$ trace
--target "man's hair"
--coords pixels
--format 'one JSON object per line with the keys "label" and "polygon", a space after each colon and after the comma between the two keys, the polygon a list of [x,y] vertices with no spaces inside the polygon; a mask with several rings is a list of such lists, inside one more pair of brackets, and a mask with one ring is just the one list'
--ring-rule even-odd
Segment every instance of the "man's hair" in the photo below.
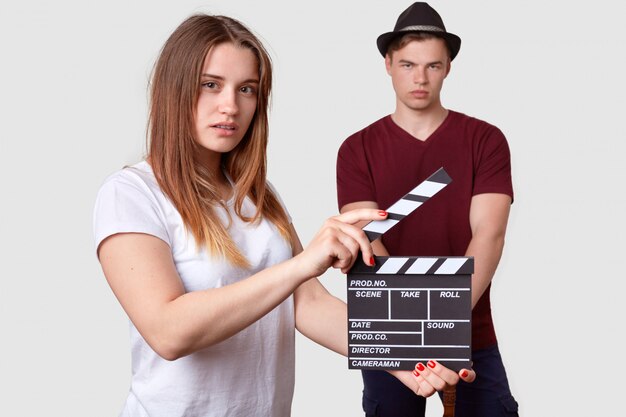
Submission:
{"label": "man's hair", "polygon": [[[199,146],[196,141],[195,116],[201,85],[201,74],[205,58],[211,49],[226,43],[250,50],[257,59],[259,83],[256,110],[247,131],[238,145],[231,151],[222,155],[223,166],[235,183],[234,209],[236,214],[245,221],[252,222],[265,218],[272,222],[286,239],[293,244],[290,232],[289,219],[277,197],[266,182],[266,150],[268,138],[268,111],[272,77],[272,70],[270,57],[257,37],[239,21],[224,16],[196,15],[187,19],[174,31],[166,42],[155,65],[151,81],[148,138],[148,158],[160,187],[175,206],[199,247],[205,247],[211,255],[223,256],[237,266],[246,267],[249,263],[231,238],[216,211],[217,206],[224,205],[218,194],[215,179],[209,170],[197,159]],[[251,218],[242,213],[242,203],[247,196],[256,204],[256,211]]]}
{"label": "man's hair", "polygon": [[409,32],[405,34],[397,37],[392,40],[387,49],[387,54],[392,58],[394,52],[401,49],[409,43],[413,41],[422,41],[432,39],[442,39],[446,46],[448,52],[448,56],[451,57],[451,49],[444,37],[439,35],[435,33],[427,32]]}

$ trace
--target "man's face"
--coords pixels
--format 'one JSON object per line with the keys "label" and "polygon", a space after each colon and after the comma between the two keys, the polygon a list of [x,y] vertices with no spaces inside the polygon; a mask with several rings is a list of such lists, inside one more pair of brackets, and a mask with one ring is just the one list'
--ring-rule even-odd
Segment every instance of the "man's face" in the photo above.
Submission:
{"label": "man's face", "polygon": [[416,111],[425,111],[441,106],[440,97],[443,82],[450,70],[450,61],[448,51],[444,40],[438,38],[419,40],[413,40],[398,50],[386,55],[385,61],[387,72],[391,77],[394,90],[396,94],[398,106],[403,106]]}

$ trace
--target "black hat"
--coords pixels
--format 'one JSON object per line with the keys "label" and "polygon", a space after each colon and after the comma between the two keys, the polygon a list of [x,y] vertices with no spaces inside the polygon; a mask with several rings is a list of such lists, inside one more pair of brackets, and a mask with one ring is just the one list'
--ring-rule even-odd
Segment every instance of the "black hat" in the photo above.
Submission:
{"label": "black hat", "polygon": [[377,45],[381,54],[385,56],[390,43],[397,37],[410,32],[421,32],[432,33],[441,36],[446,42],[450,50],[452,60],[458,53],[460,48],[461,40],[458,36],[446,31],[443,21],[438,13],[431,6],[424,2],[416,2],[409,7],[399,16],[393,31],[385,33],[379,36],[377,40]]}

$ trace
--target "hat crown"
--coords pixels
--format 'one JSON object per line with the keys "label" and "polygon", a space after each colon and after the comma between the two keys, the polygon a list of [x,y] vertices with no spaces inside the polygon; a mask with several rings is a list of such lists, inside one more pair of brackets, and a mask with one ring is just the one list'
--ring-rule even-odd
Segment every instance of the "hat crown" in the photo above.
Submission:
{"label": "hat crown", "polygon": [[425,2],[416,2],[408,7],[398,18],[393,31],[401,31],[411,27],[418,26],[433,27],[438,29],[443,32],[446,31],[445,26],[441,17],[438,12]]}
{"label": "hat crown", "polygon": [[453,60],[458,53],[461,45],[461,39],[456,35],[447,31],[441,17],[438,12],[425,2],[416,2],[401,13],[397,20],[393,31],[384,33],[378,37],[376,42],[379,51],[383,57],[385,57],[389,46],[392,41],[403,34],[411,32],[418,32],[431,33],[444,39],[450,51],[450,58]]}

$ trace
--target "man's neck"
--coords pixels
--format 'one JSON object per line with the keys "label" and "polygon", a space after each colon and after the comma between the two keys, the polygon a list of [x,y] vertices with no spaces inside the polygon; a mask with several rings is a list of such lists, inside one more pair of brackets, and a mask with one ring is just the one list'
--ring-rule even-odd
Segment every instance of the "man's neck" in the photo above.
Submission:
{"label": "man's neck", "polygon": [[446,118],[449,111],[440,105],[432,109],[416,110],[407,108],[403,106],[397,106],[395,111],[391,116],[393,121],[400,127],[418,140],[424,141],[428,139],[443,122]]}

